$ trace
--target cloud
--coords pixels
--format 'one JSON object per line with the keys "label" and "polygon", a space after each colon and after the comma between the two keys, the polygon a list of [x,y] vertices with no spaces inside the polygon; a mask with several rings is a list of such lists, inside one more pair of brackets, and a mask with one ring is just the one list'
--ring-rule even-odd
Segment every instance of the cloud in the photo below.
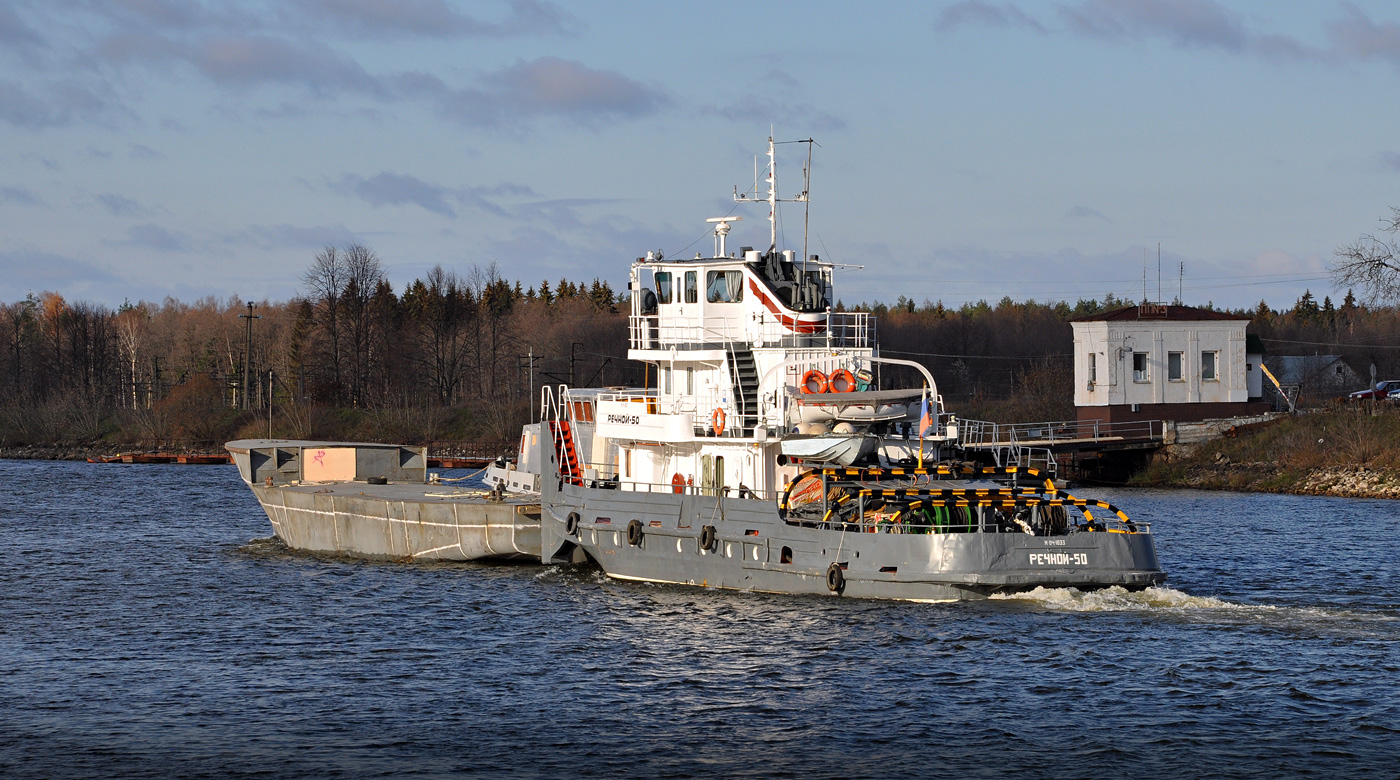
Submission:
{"label": "cloud", "polygon": [[191,248],[190,239],[181,232],[172,232],[152,223],[135,226],[128,229],[128,236],[125,240],[109,241],[103,242],[110,246],[123,246],[147,249],[165,252],[185,251]]}
{"label": "cloud", "polygon": [[1378,157],[1382,165],[1387,169],[1394,172],[1400,172],[1400,153],[1389,151],[1383,151],[1378,153]]}
{"label": "cloud", "polygon": [[588,127],[619,119],[652,115],[672,102],[660,88],[645,85],[613,71],[594,69],[576,61],[544,56],[532,61],[519,61],[514,65],[483,75],[479,87],[455,90],[448,88],[435,78],[426,74],[406,74],[397,81],[406,94],[427,95],[436,99],[445,115],[469,125],[495,127],[537,117],[560,117]]}
{"label": "cloud", "polygon": [[25,187],[5,186],[0,186],[0,202],[6,202],[24,205],[39,206],[44,205],[44,201],[32,191]]}
{"label": "cloud", "polygon": [[119,281],[111,274],[84,261],[70,257],[39,251],[24,250],[6,252],[0,250],[0,300],[16,300],[26,293],[47,290],[63,290],[73,292],[92,289],[93,285],[108,285]]}
{"label": "cloud", "polygon": [[1064,217],[1066,220],[1079,219],[1095,219],[1100,220],[1106,223],[1113,224],[1111,220],[1099,211],[1083,205],[1077,205],[1066,211]]}
{"label": "cloud", "polygon": [[140,203],[133,199],[111,193],[106,193],[95,196],[95,200],[114,217],[134,217],[147,216],[152,213],[150,209],[143,207]]}
{"label": "cloud", "polygon": [[752,121],[756,120],[792,128],[804,128],[801,132],[812,131],[836,131],[845,129],[846,124],[839,116],[822,110],[809,103],[790,102],[775,98],[748,94],[727,105],[721,106],[707,106],[700,109],[700,114],[719,116],[732,121]]}
{"label": "cloud", "polygon": [[516,0],[512,2],[506,18],[498,22],[486,21],[461,13],[443,0],[299,0],[291,5],[310,23],[319,26],[331,25],[347,33],[369,38],[409,37],[432,38],[477,37],[506,37],[536,35],[572,35],[583,26],[579,20],[553,4],[531,0]]}
{"label": "cloud", "polygon": [[[1011,3],[998,4],[969,0],[946,7],[934,22],[934,28],[945,33],[966,25],[1001,28],[1026,27],[1043,33],[1070,34],[1103,40],[1130,42],[1161,38],[1177,47],[1215,50],[1238,54],[1251,54],[1278,61],[1327,61],[1337,58],[1337,52],[1320,50],[1291,37],[1257,32],[1249,28],[1244,17],[1213,0],[1082,0],[1072,5],[1058,5],[1055,16],[1061,25],[1057,27],[1038,20]],[[1330,28],[1336,40],[1354,42],[1362,48],[1369,48],[1367,41],[1387,38],[1386,33],[1353,9],[1348,18]]]}
{"label": "cloud", "polygon": [[1060,7],[1060,13],[1072,31],[1085,35],[1109,39],[1138,39],[1150,37],[1162,37],[1181,47],[1217,48],[1235,52],[1243,51],[1252,40],[1238,16],[1210,0],[1086,0],[1073,7]]}
{"label": "cloud", "polygon": [[956,3],[943,9],[934,23],[935,28],[941,31],[949,31],[966,24],[973,24],[994,27],[1025,27],[1041,32],[1045,31],[1044,25],[1030,17],[1018,8],[1009,4],[1000,5],[974,0]]}
{"label": "cloud", "polygon": [[1381,60],[1400,67],[1400,25],[1393,23],[1377,24],[1357,7],[1347,4],[1343,18],[1328,25],[1328,37],[1334,52],[1343,58],[1358,61]]}
{"label": "cloud", "polygon": [[22,128],[33,129],[68,125],[79,122],[100,120],[114,113],[115,107],[108,96],[99,94],[100,91],[73,81],[60,81],[47,84],[47,94],[37,94],[12,81],[0,80],[0,121]]}
{"label": "cloud", "polygon": [[41,37],[15,13],[13,8],[0,6],[0,45],[15,47],[35,46],[42,47],[44,43]]}
{"label": "cloud", "polygon": [[341,188],[351,191],[362,200],[374,206],[397,205],[416,205],[428,211],[452,218],[457,216],[455,209],[447,202],[448,189],[430,184],[410,175],[383,172],[369,179],[352,176],[345,177],[340,184]]}
{"label": "cloud", "polygon": [[164,159],[165,155],[139,143],[132,143],[128,145],[128,151],[129,155],[132,159],[143,160]]}
{"label": "cloud", "polygon": [[411,175],[388,172],[382,172],[368,179],[355,175],[347,175],[333,186],[374,206],[415,205],[428,211],[454,219],[459,215],[454,205],[473,209],[499,216],[506,216],[505,210],[485,195],[506,195],[510,196],[533,195],[533,190],[522,185],[504,184],[491,188],[447,187],[427,182]]}
{"label": "cloud", "polygon": [[285,248],[290,249],[320,248],[329,245],[345,245],[359,240],[355,234],[343,225],[309,226],[296,226],[283,223],[274,225],[253,225],[225,239],[226,243],[237,244],[250,244],[266,250]]}

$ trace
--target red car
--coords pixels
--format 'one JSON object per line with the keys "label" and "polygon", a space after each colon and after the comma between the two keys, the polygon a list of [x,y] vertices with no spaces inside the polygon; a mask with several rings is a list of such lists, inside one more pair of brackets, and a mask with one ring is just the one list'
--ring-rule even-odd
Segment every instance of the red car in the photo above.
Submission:
{"label": "red car", "polygon": [[1377,383],[1374,389],[1369,389],[1354,392],[1348,395],[1348,400],[1355,401],[1378,399],[1385,399],[1391,391],[1400,390],[1400,380],[1385,380]]}

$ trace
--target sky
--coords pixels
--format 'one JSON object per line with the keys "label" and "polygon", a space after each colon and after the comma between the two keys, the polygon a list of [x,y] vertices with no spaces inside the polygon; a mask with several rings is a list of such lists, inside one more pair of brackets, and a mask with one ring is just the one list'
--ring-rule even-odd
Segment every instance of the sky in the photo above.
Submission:
{"label": "sky", "polygon": [[[770,130],[779,141],[813,138],[808,251],[847,266],[836,277],[843,301],[1069,300],[1118,295],[1154,299],[1230,307],[1289,306],[1306,290],[1340,299],[1326,273],[1334,249],[1370,232],[1400,199],[1400,7],[1384,2],[1157,0],[1069,0],[1065,2],[689,3],[403,0],[281,0],[269,3],[178,0],[0,0],[0,303],[47,291],[102,304],[209,296],[285,300],[301,292],[300,278],[319,247],[359,242],[377,252],[397,290],[438,264],[461,273],[493,263],[508,280],[604,279],[621,290],[632,259],[650,250],[681,257],[714,248],[705,218],[739,214],[729,245],[768,246],[767,208],[733,203],[732,192],[753,187],[754,156],[764,154]],[[799,192],[805,145],[779,146],[779,195]],[[779,247],[803,251],[803,206],[783,206]]]}

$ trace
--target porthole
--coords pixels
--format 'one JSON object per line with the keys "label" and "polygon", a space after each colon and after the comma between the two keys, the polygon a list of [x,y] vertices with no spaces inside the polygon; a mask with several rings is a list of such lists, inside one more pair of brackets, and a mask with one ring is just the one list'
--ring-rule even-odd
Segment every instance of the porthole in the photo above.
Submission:
{"label": "porthole", "polygon": [[752,549],[752,556],[754,561],[758,561],[760,557],[760,550],[758,546],[754,545]]}
{"label": "porthole", "polygon": [[682,541],[678,538],[676,541],[676,548],[678,552],[682,552]]}
{"label": "porthole", "polygon": [[726,543],[725,547],[725,551],[726,557],[733,557],[733,548],[732,543]]}

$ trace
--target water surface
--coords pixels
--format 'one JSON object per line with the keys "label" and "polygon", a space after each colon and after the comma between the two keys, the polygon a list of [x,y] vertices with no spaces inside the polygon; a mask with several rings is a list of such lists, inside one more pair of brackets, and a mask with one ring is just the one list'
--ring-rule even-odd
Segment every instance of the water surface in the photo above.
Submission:
{"label": "water surface", "polygon": [[1400,747],[1400,504],[1382,501],[1173,491],[1077,491],[1108,499],[1154,527],[1169,586],[1140,593],[1052,590],[985,602],[931,605],[752,594],[609,581],[592,568],[372,563],[296,555],[271,538],[271,527],[233,468],[0,462],[0,775],[20,777],[462,777],[470,776],[807,777],[1395,777]]}

